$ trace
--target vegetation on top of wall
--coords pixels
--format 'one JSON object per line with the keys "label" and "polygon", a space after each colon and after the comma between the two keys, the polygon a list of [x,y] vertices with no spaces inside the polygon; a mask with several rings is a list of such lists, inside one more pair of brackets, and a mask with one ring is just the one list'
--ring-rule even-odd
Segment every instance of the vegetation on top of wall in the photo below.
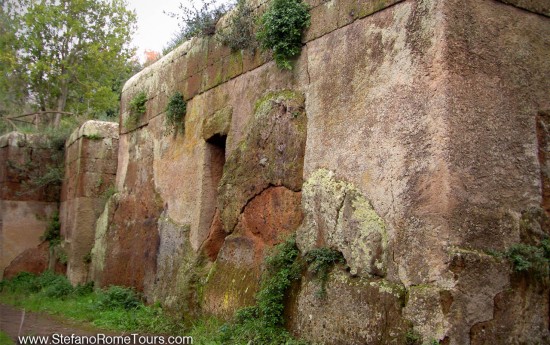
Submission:
{"label": "vegetation on top of wall", "polygon": [[231,8],[231,4],[221,3],[216,0],[203,0],[201,7],[197,8],[194,4],[188,5],[180,2],[179,6],[180,13],[168,12],[164,13],[171,17],[178,19],[179,30],[174,36],[163,50],[163,54],[170,52],[182,43],[193,37],[210,36],[215,34],[216,26],[219,19]]}
{"label": "vegetation on top of wall", "polygon": [[141,116],[145,114],[146,110],[147,94],[145,91],[141,91],[135,95],[132,99],[129,104],[129,113],[126,119],[124,124],[127,129],[136,126],[139,122]]}
{"label": "vegetation on top of wall", "polygon": [[217,36],[221,43],[229,47],[233,52],[246,49],[253,50],[257,45],[257,41],[254,32],[256,19],[253,12],[253,8],[248,4],[247,0],[238,0],[236,7],[229,21],[228,27],[219,33]]}
{"label": "vegetation on top of wall", "polygon": [[279,68],[286,69],[293,69],[290,60],[300,54],[301,50],[301,38],[303,30],[309,26],[310,20],[309,7],[301,0],[273,0],[266,11],[260,19],[260,26],[257,36],[263,49],[271,49],[276,63]]}
{"label": "vegetation on top of wall", "polygon": [[187,104],[183,96],[180,92],[175,92],[171,97],[167,105],[166,110],[166,124],[167,128],[165,132],[166,134],[170,134],[174,132],[182,131],[183,133],[184,127],[184,120],[187,108]]}
{"label": "vegetation on top of wall", "polygon": [[319,288],[316,292],[316,296],[322,299],[326,297],[326,284],[328,280],[328,275],[330,270],[335,264],[344,262],[344,258],[341,252],[330,248],[322,247],[324,248],[315,248],[306,253],[305,259],[308,264],[308,270],[313,274],[320,284]]}

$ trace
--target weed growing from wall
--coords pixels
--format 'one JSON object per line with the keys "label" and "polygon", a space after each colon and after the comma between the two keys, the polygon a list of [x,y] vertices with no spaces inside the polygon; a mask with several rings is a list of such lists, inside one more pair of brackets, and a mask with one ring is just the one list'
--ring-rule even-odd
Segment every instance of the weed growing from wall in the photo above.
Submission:
{"label": "weed growing from wall", "polygon": [[540,245],[536,246],[521,243],[513,245],[503,254],[512,264],[514,271],[519,272],[531,272],[540,277],[548,277],[549,273],[550,253],[550,239],[545,239],[540,242]]}
{"label": "weed growing from wall", "polygon": [[235,322],[222,328],[220,339],[221,343],[226,344],[300,344],[303,343],[293,339],[283,326],[284,321],[283,316],[285,295],[292,283],[300,278],[302,267],[294,237],[275,247],[273,254],[266,259],[266,270],[263,276],[260,290],[256,296],[257,302],[255,306],[243,308],[236,313]]}
{"label": "weed growing from wall", "polygon": [[310,22],[309,6],[300,0],[274,0],[260,19],[259,31],[257,36],[263,49],[271,49],[276,63],[279,68],[286,69],[293,69],[290,60],[300,54],[301,50],[301,38],[303,30],[309,26]]}
{"label": "weed growing from wall", "polygon": [[336,264],[344,262],[344,258],[341,252],[328,248],[317,248],[311,250],[305,255],[305,259],[308,264],[308,269],[315,277],[319,282],[320,286],[316,292],[316,296],[322,299],[326,297],[326,286],[330,269]]}
{"label": "weed growing from wall", "polygon": [[169,134],[180,131],[183,132],[184,128],[184,120],[187,108],[187,104],[183,96],[180,92],[175,92],[171,97],[167,105],[166,110],[166,129],[165,134]]}
{"label": "weed growing from wall", "polygon": [[61,241],[61,236],[60,232],[61,226],[59,218],[59,213],[55,212],[51,217],[48,223],[45,231],[41,238],[42,241],[49,241],[50,248],[59,245]]}
{"label": "weed growing from wall", "polygon": [[133,97],[129,104],[129,113],[123,125],[127,128],[132,128],[138,125],[141,116],[145,114],[146,110],[147,95],[145,91],[141,91]]}
{"label": "weed growing from wall", "polygon": [[252,50],[258,45],[254,34],[254,30],[256,18],[255,18],[252,7],[248,4],[246,0],[238,0],[236,7],[230,19],[228,27],[217,35],[221,43],[229,47],[233,52],[246,49]]}

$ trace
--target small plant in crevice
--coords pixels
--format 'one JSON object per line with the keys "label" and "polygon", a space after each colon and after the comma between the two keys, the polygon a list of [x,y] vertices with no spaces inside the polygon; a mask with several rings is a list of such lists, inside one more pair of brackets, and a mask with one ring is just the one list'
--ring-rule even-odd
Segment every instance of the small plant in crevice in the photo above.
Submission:
{"label": "small plant in crevice", "polygon": [[309,26],[310,22],[309,6],[301,0],[274,0],[269,6],[267,10],[261,17],[259,23],[259,29],[257,37],[263,49],[271,49],[277,66],[282,69],[292,69],[291,60],[300,54],[302,45],[301,38],[303,30]]}
{"label": "small plant in crevice", "polygon": [[66,265],[68,262],[68,256],[66,252],[60,247],[57,247],[56,251],[55,252],[55,256],[59,263]]}
{"label": "small plant in crevice", "polygon": [[315,248],[306,253],[305,259],[308,264],[308,269],[314,276],[318,280],[320,285],[318,290],[316,292],[316,296],[323,300],[326,296],[326,286],[330,269],[336,264],[344,262],[344,258],[341,252],[330,248]]}
{"label": "small plant in crevice", "polygon": [[59,218],[59,212],[54,212],[51,217],[47,225],[46,229],[44,233],[40,239],[43,241],[48,241],[50,248],[57,246],[61,243],[61,236],[60,232],[61,226]]}
{"label": "small plant in crevice", "polygon": [[550,239],[547,238],[542,240],[538,246],[535,246],[522,243],[512,245],[504,254],[504,255],[512,264],[514,271],[519,272],[532,272],[538,277],[549,277],[550,251]]}
{"label": "small plant in crevice", "polygon": [[233,52],[246,49],[252,50],[256,48],[257,42],[254,33],[255,24],[256,20],[253,9],[246,0],[238,0],[235,8],[227,28],[217,34],[217,39],[223,44],[229,47]]}
{"label": "small plant in crevice", "polygon": [[93,253],[89,252],[83,257],[83,263],[88,264],[90,264],[92,261],[92,254]]}
{"label": "small plant in crevice", "polygon": [[240,309],[236,314],[234,322],[222,327],[220,331],[220,341],[224,344],[301,344],[304,343],[294,339],[283,326],[284,322],[283,314],[285,296],[292,283],[300,278],[303,265],[299,257],[299,251],[296,246],[294,238],[291,238],[275,247],[272,255],[266,258],[266,270],[262,277],[261,287],[256,296],[256,305]]}
{"label": "small plant in crevice", "polygon": [[187,104],[183,96],[180,92],[175,92],[171,97],[167,105],[166,110],[166,129],[165,134],[171,134],[175,132],[178,133],[179,131],[183,132],[184,128],[184,120],[187,108]]}
{"label": "small plant in crevice", "polygon": [[118,192],[115,187],[114,185],[110,185],[109,187],[105,189],[101,196],[103,199],[107,200],[112,196]]}
{"label": "small plant in crevice", "polygon": [[421,345],[422,343],[422,337],[417,331],[410,329],[405,335],[405,345]]}
{"label": "small plant in crevice", "polygon": [[131,128],[137,126],[141,117],[141,116],[145,114],[146,110],[147,95],[145,91],[141,91],[135,95],[132,99],[129,104],[129,113],[123,125],[127,128]]}
{"label": "small plant in crevice", "polygon": [[91,140],[100,140],[104,138],[99,134],[95,133],[87,135],[84,135],[84,138]]}

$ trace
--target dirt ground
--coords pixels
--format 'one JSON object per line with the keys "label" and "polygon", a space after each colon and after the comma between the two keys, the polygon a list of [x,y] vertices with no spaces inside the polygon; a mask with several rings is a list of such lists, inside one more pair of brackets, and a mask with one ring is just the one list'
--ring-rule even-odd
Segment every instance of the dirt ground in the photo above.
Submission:
{"label": "dirt ground", "polygon": [[[90,336],[99,334],[114,335],[125,335],[121,333],[108,332],[96,329],[91,326],[85,324],[74,322],[54,316],[43,313],[25,312],[25,316],[23,321],[23,325],[21,329],[20,335],[47,336],[54,334],[62,334],[67,337],[73,334],[80,336]],[[0,329],[4,332],[17,344],[16,340],[19,333],[23,312],[23,310],[9,306],[0,304]],[[49,343],[53,343],[52,339]],[[70,342],[64,344],[71,344]],[[78,342],[73,343],[78,344]]]}

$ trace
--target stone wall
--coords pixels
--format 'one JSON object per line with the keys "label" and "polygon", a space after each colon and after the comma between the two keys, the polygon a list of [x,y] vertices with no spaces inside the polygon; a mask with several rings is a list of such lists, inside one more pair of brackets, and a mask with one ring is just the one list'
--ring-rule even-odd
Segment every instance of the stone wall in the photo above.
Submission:
{"label": "stone wall", "polygon": [[91,261],[91,251],[95,238],[95,229],[96,221],[104,208],[106,200],[114,191],[114,186],[117,163],[118,147],[118,124],[109,122],[93,121],[87,121],[72,133],[65,145],[65,179],[62,187],[60,211],[61,234],[64,239],[63,247],[67,253],[68,260],[67,275],[72,284],[86,283],[90,279],[89,270],[89,265]]}
{"label": "stone wall", "polygon": [[[41,242],[40,238],[43,234],[50,219],[54,213],[58,211],[59,185],[49,185],[38,188],[32,184],[32,180],[44,175],[50,167],[56,164],[63,159],[63,152],[54,147],[53,148],[46,138],[41,136],[16,132],[11,132],[0,137],[0,280],[4,271],[16,257],[27,249],[34,250]],[[47,261],[37,263],[36,269],[41,270],[47,266]]]}
{"label": "stone wall", "polygon": [[[426,342],[436,340],[443,344],[548,342],[549,285],[527,275],[514,273],[507,261],[489,254],[520,242],[534,244],[548,233],[548,124],[550,77],[550,22],[546,1],[435,0],[401,1],[311,0],[312,24],[304,35],[302,52],[291,71],[280,71],[265,52],[232,52],[212,38],[190,40],[128,81],[123,90],[116,190],[97,222],[91,274],[98,285],[120,284],[135,287],[150,298],[188,316],[201,311],[228,318],[237,308],[253,303],[266,250],[294,231],[302,254],[321,246],[341,251],[346,263],[333,270],[328,283],[326,300],[317,299],[314,279],[305,275],[289,300],[288,327],[306,340],[323,343],[380,344],[405,343],[406,334],[419,333]],[[183,131],[170,132],[165,120],[166,103],[177,90],[189,101]],[[143,90],[148,96],[146,113],[134,124],[128,120],[130,99]],[[260,13],[266,4],[258,1],[256,8]]]}

